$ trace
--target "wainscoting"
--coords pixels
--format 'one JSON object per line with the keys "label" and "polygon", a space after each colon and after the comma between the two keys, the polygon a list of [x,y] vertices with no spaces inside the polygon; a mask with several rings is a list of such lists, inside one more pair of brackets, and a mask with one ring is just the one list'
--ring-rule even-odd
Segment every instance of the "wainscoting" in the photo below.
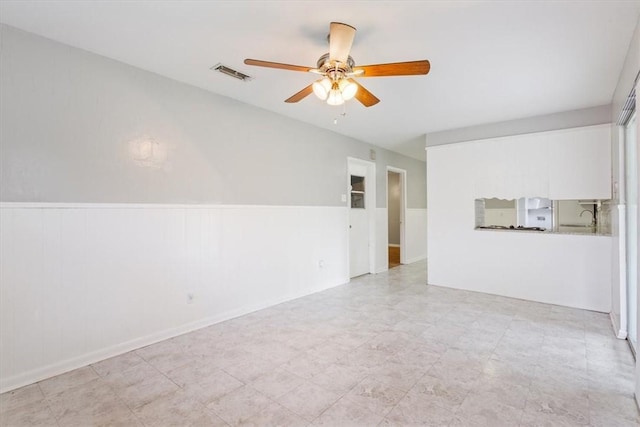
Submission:
{"label": "wainscoting", "polygon": [[0,305],[0,331],[2,339],[0,354],[0,390],[5,391],[155,342],[265,307],[348,282],[348,218],[344,207],[239,206],[197,205],[18,204],[6,203],[0,206]]}

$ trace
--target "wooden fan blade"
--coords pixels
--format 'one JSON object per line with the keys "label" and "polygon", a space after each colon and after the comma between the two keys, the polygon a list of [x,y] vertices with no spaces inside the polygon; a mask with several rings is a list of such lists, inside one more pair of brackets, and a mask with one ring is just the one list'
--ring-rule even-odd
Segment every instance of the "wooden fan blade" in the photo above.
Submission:
{"label": "wooden fan blade", "polygon": [[358,89],[354,97],[366,107],[371,107],[381,101],[378,98],[356,81],[353,79],[348,79],[348,81],[357,85]]}
{"label": "wooden fan blade", "polygon": [[312,85],[309,85],[300,91],[284,101],[287,103],[294,103],[298,102],[306,97],[312,93],[313,91]]}
{"label": "wooden fan blade", "polygon": [[279,63],[259,60],[253,59],[245,59],[244,62],[247,65],[258,66],[270,68],[282,69],[294,71],[298,71],[307,72],[313,69],[312,67],[308,67],[288,64]]}
{"label": "wooden fan blade", "polygon": [[343,23],[331,22],[330,26],[329,45],[329,61],[337,61],[346,64],[348,59],[351,47],[357,30],[353,27]]}
{"label": "wooden fan blade", "polygon": [[380,64],[359,66],[354,67],[353,71],[357,72],[362,69],[363,73],[358,75],[358,77],[368,77],[391,76],[414,75],[423,75],[428,73],[430,69],[430,64],[428,60],[416,61]]}

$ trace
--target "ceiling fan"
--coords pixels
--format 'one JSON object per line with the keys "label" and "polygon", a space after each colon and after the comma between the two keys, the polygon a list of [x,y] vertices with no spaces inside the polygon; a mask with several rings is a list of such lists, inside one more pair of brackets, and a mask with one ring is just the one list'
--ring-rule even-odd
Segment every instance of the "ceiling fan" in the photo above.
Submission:
{"label": "ceiling fan", "polygon": [[353,78],[419,75],[426,75],[430,69],[430,62],[425,60],[358,66],[349,54],[356,32],[356,28],[343,23],[331,22],[329,37],[329,52],[323,55],[318,59],[316,68],[251,59],[245,59],[244,63],[248,65],[315,73],[322,77],[284,101],[288,103],[296,103],[313,93],[319,98],[326,101],[329,105],[340,105],[354,97],[366,107],[370,107],[381,101]]}

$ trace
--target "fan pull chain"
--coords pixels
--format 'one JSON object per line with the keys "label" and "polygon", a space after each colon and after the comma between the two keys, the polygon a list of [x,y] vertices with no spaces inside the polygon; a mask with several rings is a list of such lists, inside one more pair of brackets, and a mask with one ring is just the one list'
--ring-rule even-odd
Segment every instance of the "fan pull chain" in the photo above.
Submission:
{"label": "fan pull chain", "polygon": [[[340,116],[345,117],[346,117],[346,103],[344,103],[343,105],[342,103],[343,110]],[[337,125],[338,123],[338,117],[335,117],[333,121],[334,125]]]}

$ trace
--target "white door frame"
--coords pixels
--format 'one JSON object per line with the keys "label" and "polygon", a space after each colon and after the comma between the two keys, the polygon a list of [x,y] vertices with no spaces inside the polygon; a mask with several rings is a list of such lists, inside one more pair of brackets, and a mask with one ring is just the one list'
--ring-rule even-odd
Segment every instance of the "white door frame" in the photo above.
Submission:
{"label": "white door frame", "polygon": [[406,211],[407,187],[406,189],[407,177],[407,172],[406,170],[390,166],[387,166],[386,184],[387,194],[387,202],[386,206],[387,216],[387,227],[388,225],[388,206],[389,208],[388,193],[389,185],[388,172],[398,173],[400,176],[401,196],[400,217],[400,263],[405,265],[406,257],[406,240],[405,235]]}
{"label": "white door frame", "polygon": [[[347,181],[346,185],[348,197],[347,200],[347,224],[349,224],[350,206],[350,188],[351,184],[350,177],[350,164],[365,166],[367,170],[365,180],[367,187],[365,194],[365,209],[367,212],[369,239],[369,273],[372,274],[376,272],[375,267],[376,241],[375,236],[376,217],[375,219],[376,201],[376,167],[375,163],[369,161],[351,157],[347,157]],[[347,265],[350,266],[350,243],[349,230],[347,227],[347,240],[348,244],[347,257]]]}

